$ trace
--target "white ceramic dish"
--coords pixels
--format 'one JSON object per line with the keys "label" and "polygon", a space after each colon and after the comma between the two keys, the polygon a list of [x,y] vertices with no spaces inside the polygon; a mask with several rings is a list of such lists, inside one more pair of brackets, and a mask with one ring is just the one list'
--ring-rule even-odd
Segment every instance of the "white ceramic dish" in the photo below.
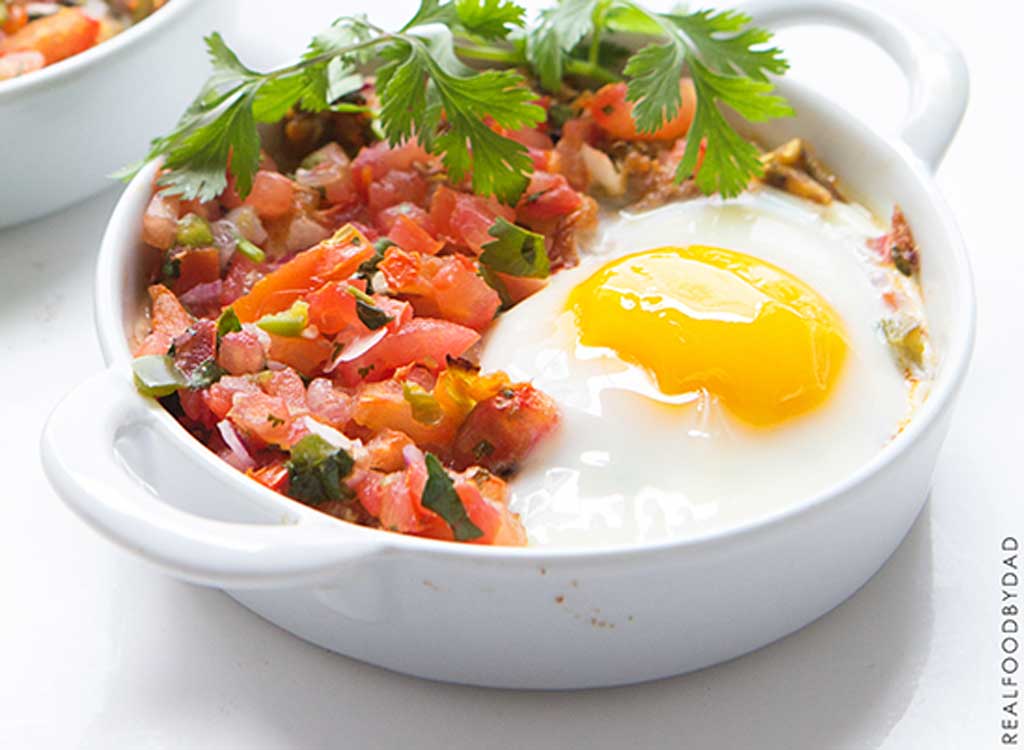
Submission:
{"label": "white ceramic dish", "polygon": [[932,333],[942,360],[931,397],[904,432],[864,467],[819,496],[800,501],[782,513],[695,539],[625,548],[568,550],[482,548],[403,536],[341,523],[267,490],[231,468],[199,444],[160,406],[138,395],[132,387],[126,334],[142,311],[146,269],[139,267],[141,214],[149,195],[150,169],[129,186],[116,209],[103,242],[96,285],[98,331],[109,369],[84,383],[58,406],[43,432],[43,467],[57,491],[74,511],[110,539],[183,579],[226,589],[239,602],[288,630],[323,647],[403,672],[447,681],[520,688],[573,688],[629,683],[682,673],[740,655],[796,630],[838,605],[878,570],[907,532],[927,497],[933,468],[970,355],[974,328],[974,299],[967,256],[950,215],[930,174],[955,131],[968,97],[966,71],[960,54],[939,35],[904,28],[880,13],[845,3],[823,1],[762,4],[755,12],[763,24],[825,20],[859,30],[880,42],[904,68],[912,84],[912,111],[901,143],[887,140],[828,101],[790,82],[782,87],[799,116],[756,129],[769,145],[795,135],[807,137],[863,203],[884,216],[896,200],[903,206],[923,249],[922,278]]}
{"label": "white ceramic dish", "polygon": [[0,229],[61,209],[112,184],[109,175],[143,155],[151,138],[169,130],[206,76],[209,68],[201,38],[212,30],[225,28],[234,14],[232,0],[172,0],[167,6],[112,39],[40,71],[0,83],[0,144],[4,144],[0,168]]}

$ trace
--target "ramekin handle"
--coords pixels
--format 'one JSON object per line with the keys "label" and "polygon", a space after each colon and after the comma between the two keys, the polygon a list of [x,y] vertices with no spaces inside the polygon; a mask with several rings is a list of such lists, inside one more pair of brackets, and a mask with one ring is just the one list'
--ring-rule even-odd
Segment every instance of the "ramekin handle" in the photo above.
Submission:
{"label": "ramekin handle", "polygon": [[944,33],[919,18],[908,20],[882,9],[847,0],[753,0],[742,7],[759,25],[774,28],[812,23],[822,23],[848,29],[877,43],[898,65],[908,81],[910,98],[907,115],[902,130],[902,138],[916,155],[932,170],[936,169],[958,128],[966,108],[969,94],[969,75],[963,55]]}
{"label": "ramekin handle", "polygon": [[[189,514],[164,502],[131,473],[115,450],[115,440],[125,430],[157,419],[159,406],[136,393],[129,371],[122,364],[88,379],[59,403],[45,424],[41,444],[43,467],[50,481],[66,504],[95,529],[125,548],[136,553],[183,580],[223,588],[268,588],[313,584],[326,579],[347,564],[377,554],[383,546],[378,542],[354,538],[328,519],[318,524],[300,513],[280,524],[229,523]],[[226,482],[218,487],[211,478],[211,492],[233,492]]]}

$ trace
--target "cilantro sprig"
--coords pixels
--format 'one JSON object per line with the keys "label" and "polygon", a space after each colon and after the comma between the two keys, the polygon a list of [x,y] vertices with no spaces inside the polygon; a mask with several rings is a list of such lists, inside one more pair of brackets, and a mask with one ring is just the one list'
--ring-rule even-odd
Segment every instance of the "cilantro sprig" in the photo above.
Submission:
{"label": "cilantro sprig", "polygon": [[[530,28],[524,27],[524,9],[511,0],[422,0],[415,16],[398,31],[387,31],[361,17],[344,16],[314,38],[300,60],[271,72],[258,72],[246,67],[216,32],[206,39],[214,72],[170,134],[154,140],[145,161],[162,158],[166,169],[158,181],[173,194],[210,201],[227,186],[227,172],[242,197],[249,193],[259,162],[258,122],[276,122],[292,109],[362,113],[375,119],[378,129],[392,145],[411,138],[441,158],[454,183],[470,175],[474,191],[513,204],[526,188],[533,166],[525,147],[491,127],[515,130],[543,121],[545,113],[520,70],[530,70],[544,90],[559,92],[567,80],[578,86],[626,80],[638,130],[651,133],[677,114],[681,103],[678,81],[685,74],[693,79],[698,103],[676,179],[680,181],[694,175],[701,190],[732,196],[742,191],[750,178],[763,172],[756,148],[734,128],[722,109],[730,109],[747,121],[757,122],[793,114],[785,100],[774,94],[770,76],[783,74],[788,66],[779,49],[770,46],[771,33],[755,27],[747,15],[733,11],[654,13],[633,0],[559,0]],[[359,93],[373,74],[381,108],[374,112]],[[632,54],[613,41],[622,32],[647,42]],[[703,144],[704,158],[694,174]],[[140,164],[122,174],[130,177]]]}

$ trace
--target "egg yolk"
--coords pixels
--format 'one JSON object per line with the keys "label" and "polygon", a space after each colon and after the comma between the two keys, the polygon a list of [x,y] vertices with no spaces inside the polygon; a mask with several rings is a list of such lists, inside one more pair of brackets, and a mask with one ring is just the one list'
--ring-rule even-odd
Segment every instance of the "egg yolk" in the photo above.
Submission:
{"label": "egg yolk", "polygon": [[656,248],[610,261],[572,291],[569,299],[581,345],[611,349],[622,359],[647,369],[662,393],[674,396],[703,389],[717,396],[722,404],[740,419],[757,426],[771,426],[811,410],[824,402],[838,377],[846,355],[846,338],[840,318],[814,290],[778,267],[737,251],[705,246]]}

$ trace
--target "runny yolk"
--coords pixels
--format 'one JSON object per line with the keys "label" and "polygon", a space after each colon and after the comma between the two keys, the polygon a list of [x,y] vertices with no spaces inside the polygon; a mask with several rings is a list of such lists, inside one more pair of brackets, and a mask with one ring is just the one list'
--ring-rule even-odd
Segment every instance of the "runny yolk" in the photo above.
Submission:
{"label": "runny yolk", "polygon": [[580,344],[611,349],[622,359],[646,368],[662,393],[674,396],[703,389],[713,394],[738,418],[758,427],[774,425],[814,409],[826,400],[838,377],[846,355],[846,338],[839,315],[814,290],[778,267],[737,251],[705,246],[656,248],[610,261],[572,291],[568,301],[575,318]]}

